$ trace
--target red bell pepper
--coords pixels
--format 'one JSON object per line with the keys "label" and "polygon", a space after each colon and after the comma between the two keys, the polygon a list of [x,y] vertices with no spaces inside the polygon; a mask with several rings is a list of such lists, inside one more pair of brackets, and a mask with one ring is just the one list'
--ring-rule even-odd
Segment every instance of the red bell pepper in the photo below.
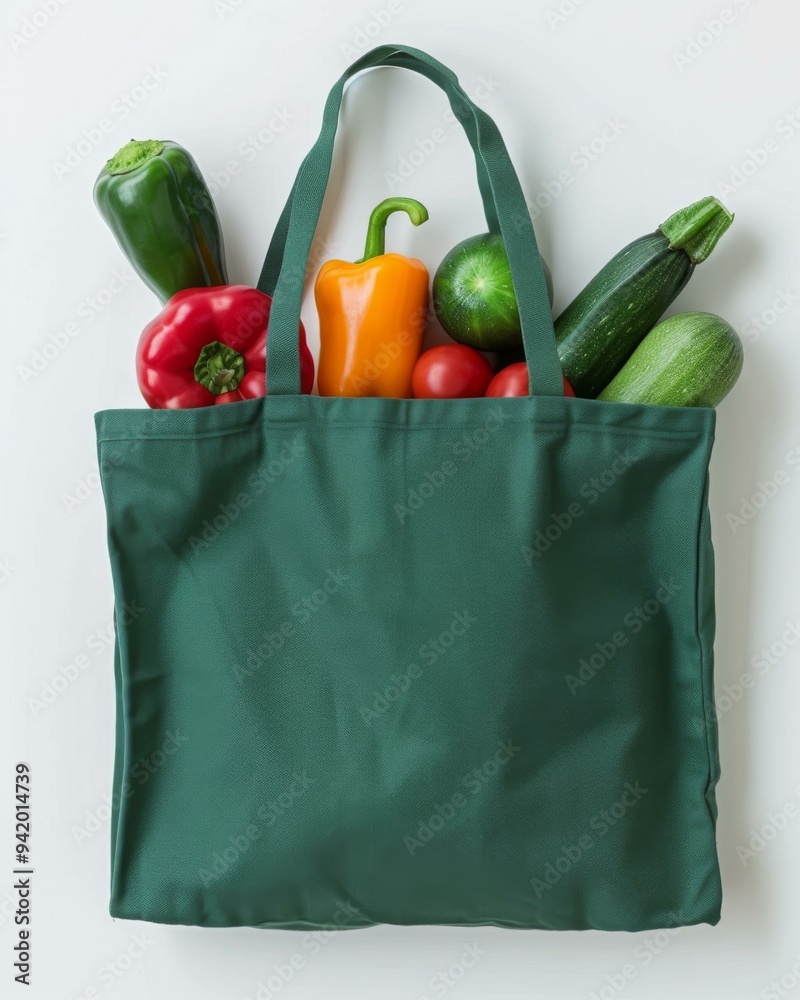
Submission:
{"label": "red bell pepper", "polygon": [[[241,284],[184,289],[171,296],[162,311],[142,332],[137,352],[137,377],[143,395],[150,408],[190,408],[237,401],[266,395],[266,343],[271,297],[256,289]],[[301,322],[299,332],[299,344],[302,392],[311,393],[314,380],[314,364]]]}

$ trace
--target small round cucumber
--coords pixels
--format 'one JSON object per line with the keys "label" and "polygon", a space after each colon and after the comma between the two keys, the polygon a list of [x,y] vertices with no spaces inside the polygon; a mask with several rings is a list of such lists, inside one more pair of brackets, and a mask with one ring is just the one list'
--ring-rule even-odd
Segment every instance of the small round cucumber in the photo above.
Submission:
{"label": "small round cucumber", "polygon": [[[435,313],[445,331],[456,341],[483,351],[499,351],[517,348],[522,344],[521,323],[508,258],[501,235],[485,233],[468,238],[451,249],[441,262],[433,279],[432,300]],[[551,304],[553,300],[552,276],[546,262],[540,258]]]}
{"label": "small round cucumber", "polygon": [[666,319],[649,332],[616,376],[597,398],[604,401],[655,405],[715,407],[735,385],[743,367],[743,346],[738,334],[725,320],[713,314],[702,312],[686,312]]}

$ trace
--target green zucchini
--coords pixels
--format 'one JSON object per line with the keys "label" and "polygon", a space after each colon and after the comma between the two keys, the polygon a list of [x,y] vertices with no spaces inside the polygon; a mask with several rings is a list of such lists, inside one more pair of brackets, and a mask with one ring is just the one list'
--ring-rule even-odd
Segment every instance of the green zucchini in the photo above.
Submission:
{"label": "green zucchini", "polygon": [[727,395],[737,381],[743,367],[743,346],[738,334],[723,318],[706,312],[688,312],[667,318],[649,332],[614,379],[597,397],[602,401],[656,405],[714,407]]}
{"label": "green zucchini", "polygon": [[578,396],[592,398],[611,381],[643,338],[686,285],[697,264],[706,259],[734,218],[715,197],[707,197],[674,214],[654,232],[635,240],[614,256],[566,308],[555,322],[557,347],[563,371]]}

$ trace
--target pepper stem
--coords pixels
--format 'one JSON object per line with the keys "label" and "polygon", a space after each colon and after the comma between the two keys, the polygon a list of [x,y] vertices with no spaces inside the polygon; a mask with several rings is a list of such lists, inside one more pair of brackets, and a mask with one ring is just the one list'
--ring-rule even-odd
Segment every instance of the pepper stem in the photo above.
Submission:
{"label": "pepper stem", "polygon": [[113,157],[107,161],[106,169],[109,174],[115,175],[130,172],[149,160],[163,152],[166,143],[159,140],[132,140],[117,151]]}
{"label": "pepper stem", "polygon": [[364,255],[357,263],[385,254],[385,232],[387,221],[390,215],[399,211],[403,211],[407,213],[413,225],[417,227],[429,219],[428,210],[420,202],[410,198],[402,197],[385,198],[372,212],[369,221]]}
{"label": "pepper stem", "polygon": [[215,395],[233,391],[237,388],[246,371],[245,359],[241,354],[224,344],[215,341],[204,346],[199,355],[194,368],[194,379]]}
{"label": "pepper stem", "polygon": [[683,249],[694,264],[702,262],[710,255],[719,240],[732,223],[734,216],[714,196],[709,196],[673,214],[659,229],[669,239],[670,249]]}

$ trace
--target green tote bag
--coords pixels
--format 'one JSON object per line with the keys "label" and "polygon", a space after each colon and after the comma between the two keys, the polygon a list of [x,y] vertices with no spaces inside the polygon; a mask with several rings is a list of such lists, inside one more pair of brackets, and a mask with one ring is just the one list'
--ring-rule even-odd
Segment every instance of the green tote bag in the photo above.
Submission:
{"label": "green tote bag", "polygon": [[[111,914],[121,918],[219,927],[350,928],[381,924],[498,925],[511,928],[637,930],[718,921],[721,901],[715,834],[718,762],[712,675],[714,573],[706,489],[715,418],[713,410],[625,405],[564,397],[548,297],[526,201],[498,130],[444,66],[418,50],[387,44],[361,57],[339,80],[327,100],[320,137],[302,164],[258,285],[274,297],[268,340],[267,397],[219,406],[184,410],[108,410],[96,416],[115,598],[117,721],[111,852]],[[530,383],[528,397],[430,400],[301,396],[297,333],[307,263],[326,188],[343,90],[353,74],[378,65],[414,69],[444,90],[473,147],[488,226],[505,240],[521,316]]]}

